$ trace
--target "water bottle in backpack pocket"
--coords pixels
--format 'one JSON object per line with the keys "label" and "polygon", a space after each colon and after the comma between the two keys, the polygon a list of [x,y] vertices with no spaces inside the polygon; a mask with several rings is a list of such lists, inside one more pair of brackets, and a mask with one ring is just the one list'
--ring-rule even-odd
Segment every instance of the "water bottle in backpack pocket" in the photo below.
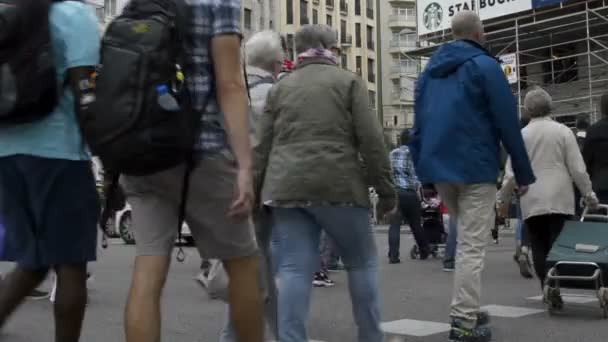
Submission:
{"label": "water bottle in backpack pocket", "polygon": [[158,96],[157,102],[160,108],[165,111],[172,112],[180,112],[181,108],[178,102],[174,96],[169,92],[169,87],[166,85],[160,85],[156,87],[157,96]]}

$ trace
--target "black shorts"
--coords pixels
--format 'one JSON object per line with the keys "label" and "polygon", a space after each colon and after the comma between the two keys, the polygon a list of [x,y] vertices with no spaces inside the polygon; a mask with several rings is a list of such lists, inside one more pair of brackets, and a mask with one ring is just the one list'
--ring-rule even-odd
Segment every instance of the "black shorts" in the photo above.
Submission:
{"label": "black shorts", "polygon": [[0,157],[0,259],[4,261],[16,262],[20,267],[28,269],[42,269],[60,265],[85,263],[96,259],[97,227],[99,212],[99,200],[90,161],[76,161],[44,158],[24,155],[16,155],[7,157]]}

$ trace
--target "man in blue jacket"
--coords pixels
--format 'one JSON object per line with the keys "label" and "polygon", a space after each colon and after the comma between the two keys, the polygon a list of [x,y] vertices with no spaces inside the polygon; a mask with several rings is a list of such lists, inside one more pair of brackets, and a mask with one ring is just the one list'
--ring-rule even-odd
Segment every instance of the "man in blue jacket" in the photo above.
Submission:
{"label": "man in blue jacket", "polygon": [[491,333],[485,325],[488,321],[480,312],[481,275],[483,269],[485,250],[494,223],[496,184],[499,174],[501,141],[511,157],[520,192],[525,193],[527,186],[535,180],[520,131],[516,102],[498,61],[482,45],[484,41],[483,25],[475,12],[463,11],[452,18],[452,28],[455,41],[443,45],[433,56],[418,81],[415,97],[415,123],[410,147],[416,170],[422,183],[435,185],[450,213],[458,222],[458,252],[453,299],[451,308],[452,326],[450,333],[450,341],[484,342],[491,340]]}

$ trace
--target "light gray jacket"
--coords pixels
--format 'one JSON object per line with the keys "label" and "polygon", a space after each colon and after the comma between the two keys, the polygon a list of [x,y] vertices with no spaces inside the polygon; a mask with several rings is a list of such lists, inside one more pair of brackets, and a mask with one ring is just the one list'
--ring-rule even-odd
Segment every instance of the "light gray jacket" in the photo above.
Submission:
{"label": "light gray jacket", "polygon": [[250,119],[250,128],[252,143],[252,147],[254,147],[258,144],[255,131],[258,124],[259,117],[264,114],[264,110],[268,94],[276,81],[272,73],[257,67],[251,66],[247,66],[247,73],[249,92],[251,98],[250,103],[249,117]]}
{"label": "light gray jacket", "polygon": [[[537,181],[529,187],[529,191],[521,199],[522,218],[527,219],[531,217],[549,214],[575,215],[574,191],[573,182],[584,197],[592,193],[592,184],[580,151],[575,135],[570,128],[547,117],[542,118],[534,118],[522,131],[526,147]],[[505,178],[498,198],[503,201],[508,201],[516,184],[514,178],[510,159],[507,165]]]}

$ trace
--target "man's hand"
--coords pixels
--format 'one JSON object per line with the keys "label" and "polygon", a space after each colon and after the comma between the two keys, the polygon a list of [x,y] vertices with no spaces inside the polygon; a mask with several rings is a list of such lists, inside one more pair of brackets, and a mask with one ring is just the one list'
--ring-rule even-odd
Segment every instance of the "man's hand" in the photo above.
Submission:
{"label": "man's hand", "polygon": [[254,193],[253,188],[252,173],[250,169],[239,169],[237,176],[237,181],[235,187],[234,197],[228,215],[231,218],[237,220],[243,220],[249,217],[251,213],[254,200]]}
{"label": "man's hand", "polygon": [[398,211],[398,207],[396,204],[396,206],[385,213],[383,218],[388,221],[388,220],[392,220],[392,219],[396,214],[397,216]]}
{"label": "man's hand", "polygon": [[497,205],[497,212],[500,218],[507,218],[509,213],[509,209],[510,207],[509,203],[497,202],[496,207]]}
{"label": "man's hand", "polygon": [[517,193],[521,196],[525,195],[528,191],[529,190],[529,186],[527,185],[523,185],[525,186],[518,186],[517,189]]}

